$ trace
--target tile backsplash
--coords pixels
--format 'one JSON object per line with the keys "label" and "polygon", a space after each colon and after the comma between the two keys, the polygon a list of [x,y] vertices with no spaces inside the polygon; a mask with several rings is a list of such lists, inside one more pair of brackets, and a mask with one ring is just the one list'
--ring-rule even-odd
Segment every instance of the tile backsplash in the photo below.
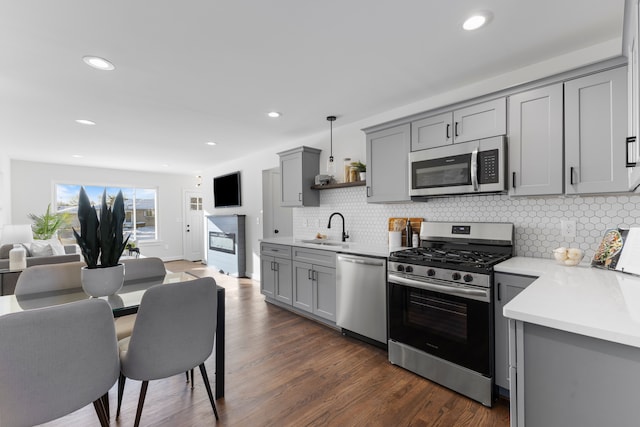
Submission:
{"label": "tile backsplash", "polygon": [[[331,229],[327,229],[328,218],[332,212],[340,212],[345,216],[346,229],[350,236],[349,241],[366,244],[387,245],[388,217],[421,217],[428,221],[505,222],[512,222],[515,226],[516,255],[552,259],[552,250],[559,246],[578,247],[585,251],[585,260],[589,260],[595,252],[606,229],[616,227],[640,226],[640,195],[567,196],[526,198],[517,198],[506,195],[462,196],[431,199],[427,202],[392,204],[367,204],[364,186],[338,189],[322,190],[320,194],[320,207],[310,208],[293,208],[293,232],[295,237],[312,238],[318,232],[326,234],[331,238],[339,240],[342,227],[340,217],[333,217]],[[576,222],[576,237],[568,240],[561,236],[561,220],[571,220]]]}

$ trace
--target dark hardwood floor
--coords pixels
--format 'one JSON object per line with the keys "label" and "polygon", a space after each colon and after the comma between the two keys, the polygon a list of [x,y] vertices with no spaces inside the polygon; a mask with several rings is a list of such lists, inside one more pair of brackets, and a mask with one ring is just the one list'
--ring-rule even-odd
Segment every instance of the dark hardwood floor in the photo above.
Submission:
{"label": "dark hardwood floor", "polygon": [[[227,426],[509,426],[508,403],[501,400],[489,408],[389,363],[385,351],[342,335],[337,331],[264,302],[257,282],[223,276],[198,263],[178,261],[167,263],[167,269],[174,271],[189,271],[199,276],[213,276],[226,290],[226,396],[216,402],[220,418],[216,425]],[[203,426],[216,424],[200,375],[196,372],[196,382],[193,391],[183,375],[150,382],[141,422],[143,426]],[[123,412],[115,421],[116,387],[110,392],[111,426],[133,426],[140,383],[129,380],[125,389]],[[99,426],[92,405],[46,425],[51,426]],[[213,358],[206,363],[212,382],[214,369]]]}

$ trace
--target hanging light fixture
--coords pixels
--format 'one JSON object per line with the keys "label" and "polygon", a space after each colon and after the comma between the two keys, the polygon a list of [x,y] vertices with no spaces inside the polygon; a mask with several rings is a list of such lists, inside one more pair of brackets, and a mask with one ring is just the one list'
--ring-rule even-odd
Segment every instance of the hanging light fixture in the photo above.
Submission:
{"label": "hanging light fixture", "polygon": [[336,163],[335,165],[332,149],[332,125],[335,120],[336,120],[336,116],[327,116],[326,120],[330,122],[330,155],[327,164],[327,174],[333,176],[336,174]]}

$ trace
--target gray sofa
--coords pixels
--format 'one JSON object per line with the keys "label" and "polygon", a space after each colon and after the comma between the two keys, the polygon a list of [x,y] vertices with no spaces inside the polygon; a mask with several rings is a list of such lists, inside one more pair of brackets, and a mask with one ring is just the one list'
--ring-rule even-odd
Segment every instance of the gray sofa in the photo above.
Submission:
{"label": "gray sofa", "polygon": [[[37,257],[27,257],[26,259],[27,267],[37,265],[63,263],[81,261],[81,255],[76,252],[76,245],[65,245],[64,247],[66,254],[64,255],[57,255]],[[18,271],[14,274],[3,274],[2,279],[2,294],[5,295],[13,294],[19,273]],[[9,269],[9,258],[4,259],[0,259],[0,269]]]}

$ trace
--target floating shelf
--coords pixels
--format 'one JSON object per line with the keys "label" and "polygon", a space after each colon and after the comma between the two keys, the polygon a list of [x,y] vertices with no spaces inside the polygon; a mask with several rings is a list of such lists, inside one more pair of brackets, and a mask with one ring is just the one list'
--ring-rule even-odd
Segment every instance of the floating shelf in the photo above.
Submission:
{"label": "floating shelf", "polygon": [[338,183],[334,184],[316,185],[312,186],[311,189],[318,190],[323,190],[341,188],[353,187],[360,186],[364,186],[366,185],[366,181],[356,181],[358,182]]}

